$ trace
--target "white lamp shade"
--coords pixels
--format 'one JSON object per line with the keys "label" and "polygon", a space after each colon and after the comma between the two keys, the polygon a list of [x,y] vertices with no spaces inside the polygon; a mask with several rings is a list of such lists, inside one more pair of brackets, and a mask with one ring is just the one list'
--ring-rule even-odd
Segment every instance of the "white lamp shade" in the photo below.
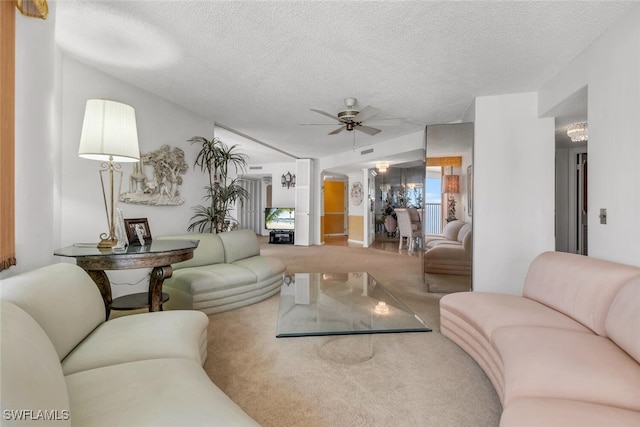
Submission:
{"label": "white lamp shade", "polygon": [[109,100],[91,99],[87,101],[78,153],[80,157],[94,160],[107,161],[111,159],[116,162],[139,162],[140,155],[135,114],[135,110],[132,106]]}

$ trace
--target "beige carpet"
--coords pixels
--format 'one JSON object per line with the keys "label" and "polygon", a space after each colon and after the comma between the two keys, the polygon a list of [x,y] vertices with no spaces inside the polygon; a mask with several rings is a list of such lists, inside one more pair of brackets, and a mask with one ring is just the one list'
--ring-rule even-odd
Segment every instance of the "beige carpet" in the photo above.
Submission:
{"label": "beige carpet", "polygon": [[212,380],[262,426],[451,426],[459,427],[498,426],[501,406],[493,388],[483,372],[467,354],[439,333],[438,301],[443,294],[428,293],[421,279],[420,259],[406,254],[343,246],[324,246],[302,247],[287,245],[270,245],[263,241],[262,254],[281,258],[287,263],[289,272],[335,272],[368,271],[415,312],[434,332],[428,332],[329,337],[275,338],[279,295],[248,307],[210,316],[208,359],[204,367]]}

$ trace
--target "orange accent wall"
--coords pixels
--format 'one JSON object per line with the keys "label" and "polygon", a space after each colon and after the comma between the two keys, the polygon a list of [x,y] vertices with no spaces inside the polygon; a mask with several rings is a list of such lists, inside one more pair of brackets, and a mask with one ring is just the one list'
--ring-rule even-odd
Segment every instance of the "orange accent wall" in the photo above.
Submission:
{"label": "orange accent wall", "polygon": [[324,184],[325,193],[324,191],[324,209],[325,213],[329,212],[331,213],[344,212],[345,208],[344,199],[344,193],[345,189],[344,182],[334,181],[326,181]]}
{"label": "orange accent wall", "polygon": [[322,235],[329,234],[343,234],[345,225],[344,215],[345,209],[344,190],[345,192],[345,183],[340,181],[325,181],[324,186],[324,211]]}

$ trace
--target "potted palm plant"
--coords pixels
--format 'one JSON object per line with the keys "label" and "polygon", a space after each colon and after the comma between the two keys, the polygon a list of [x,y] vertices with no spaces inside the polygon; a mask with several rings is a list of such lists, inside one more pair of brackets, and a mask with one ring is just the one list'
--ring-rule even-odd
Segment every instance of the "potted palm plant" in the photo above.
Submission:
{"label": "potted palm plant", "polygon": [[193,206],[194,215],[191,217],[188,231],[192,231],[216,233],[227,231],[235,220],[229,213],[233,205],[238,202],[242,205],[250,196],[247,190],[239,184],[238,178],[228,179],[231,166],[236,173],[245,171],[248,156],[237,151],[237,145],[228,146],[219,139],[215,137],[210,140],[203,137],[193,137],[188,142],[200,144],[201,148],[194,163],[194,168],[199,167],[202,172],[207,174],[209,182],[204,188],[206,193],[203,199],[208,200],[208,205]]}

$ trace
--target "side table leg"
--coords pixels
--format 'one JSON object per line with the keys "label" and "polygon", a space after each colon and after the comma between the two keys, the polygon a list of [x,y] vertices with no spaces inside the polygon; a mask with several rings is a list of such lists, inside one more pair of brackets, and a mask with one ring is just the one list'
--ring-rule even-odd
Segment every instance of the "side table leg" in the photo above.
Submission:
{"label": "side table leg", "polygon": [[110,282],[106,273],[102,270],[86,270],[90,277],[94,281],[98,288],[102,296],[105,306],[106,321],[108,320],[110,315],[110,311],[112,300],[112,296]]}
{"label": "side table leg", "polygon": [[162,286],[164,280],[172,276],[172,269],[171,265],[166,265],[168,266],[154,267],[151,273],[149,287],[149,312],[160,311],[163,309],[162,304]]}

